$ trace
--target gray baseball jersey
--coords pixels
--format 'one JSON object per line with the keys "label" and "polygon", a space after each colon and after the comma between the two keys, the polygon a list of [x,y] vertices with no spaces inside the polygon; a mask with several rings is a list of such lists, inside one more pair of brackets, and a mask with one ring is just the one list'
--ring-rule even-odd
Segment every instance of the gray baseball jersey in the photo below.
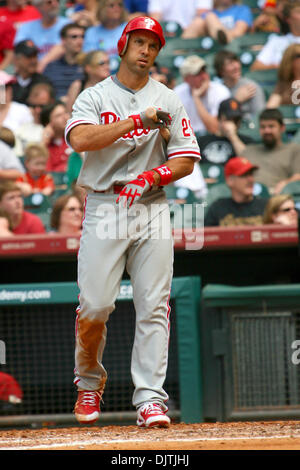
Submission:
{"label": "gray baseball jersey", "polygon": [[[100,237],[99,230],[104,227],[126,226],[128,219],[136,221],[135,204],[129,209],[128,214],[121,211],[116,221],[116,194],[109,189],[115,184],[126,184],[142,172],[163,164],[169,159],[181,157],[200,158],[200,152],[185,109],[173,91],[151,78],[143,89],[135,92],[126,88],[114,77],[110,77],[97,85],[82,92],[75,102],[72,115],[66,127],[66,140],[71,129],[80,124],[106,124],[125,119],[132,114],[138,114],[151,105],[169,112],[172,118],[170,142],[166,144],[158,129],[153,130],[141,129],[129,132],[110,145],[101,150],[86,153],[78,181],[88,192],[78,259],[78,283],[80,291],[76,335],[75,364],[75,384],[82,390],[97,390],[103,388],[107,375],[102,360],[106,339],[106,324],[114,308],[125,267],[131,279],[136,317],[136,328],[132,354],[131,371],[134,385],[133,404],[136,408],[149,401],[163,403],[169,399],[163,388],[167,368],[169,336],[169,300],[173,269],[173,245],[169,210],[164,192],[160,189],[147,192],[143,198],[143,207],[149,209],[150,217],[139,218],[140,231],[125,237]],[[161,230],[169,236],[162,237]],[[93,191],[108,191],[100,194]]]}
{"label": "gray baseball jersey", "polygon": [[130,132],[120,138],[110,146],[98,151],[87,152],[78,180],[78,184],[91,191],[96,190],[100,191],[107,190],[112,184],[126,184],[142,172],[164,164],[167,159],[179,157],[193,157],[200,160],[200,151],[187,114],[181,102],[175,93],[162,84],[150,78],[146,86],[137,92],[128,89],[119,82],[116,77],[112,76],[94,86],[83,91],[77,99],[74,105],[72,115],[66,126],[66,139],[68,143],[68,134],[72,128],[80,124],[107,124],[125,119],[132,114],[138,114],[151,105],[166,111],[172,116],[172,123],[170,127],[171,138],[167,146],[158,130],[146,130],[141,129]]}

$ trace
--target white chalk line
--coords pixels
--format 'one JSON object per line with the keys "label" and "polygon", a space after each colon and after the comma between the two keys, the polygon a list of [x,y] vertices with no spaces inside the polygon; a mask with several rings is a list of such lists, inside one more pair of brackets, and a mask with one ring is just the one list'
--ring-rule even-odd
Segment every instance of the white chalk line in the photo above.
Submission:
{"label": "white chalk line", "polygon": [[[6,444],[12,441],[4,441],[0,442],[0,450],[38,450],[55,448],[66,447],[81,447],[95,445],[102,445],[104,444],[109,445],[113,444],[134,443],[145,443],[149,444],[150,441],[143,439],[134,439],[130,440],[126,439],[110,440],[93,439],[86,441],[69,441],[57,443],[53,442],[53,443],[37,445],[23,445],[11,447],[2,447],[2,444]],[[207,437],[184,439],[168,439],[167,443],[168,442],[174,442],[178,443],[182,442],[221,441],[258,440],[287,439],[291,438],[296,439],[300,439],[300,434],[299,436],[291,435],[272,435],[270,436],[257,436],[251,437],[247,436],[231,437]],[[160,441],[153,441],[152,440],[153,444]]]}

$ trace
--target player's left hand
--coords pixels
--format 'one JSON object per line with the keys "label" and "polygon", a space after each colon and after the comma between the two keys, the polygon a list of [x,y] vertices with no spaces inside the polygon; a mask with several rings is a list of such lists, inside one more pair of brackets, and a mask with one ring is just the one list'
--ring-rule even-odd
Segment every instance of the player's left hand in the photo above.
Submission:
{"label": "player's left hand", "polygon": [[116,201],[117,204],[121,203],[125,207],[130,208],[134,202],[135,204],[142,196],[151,189],[154,183],[154,179],[153,174],[149,171],[147,171],[138,176],[135,180],[133,180],[126,184],[120,193]]}

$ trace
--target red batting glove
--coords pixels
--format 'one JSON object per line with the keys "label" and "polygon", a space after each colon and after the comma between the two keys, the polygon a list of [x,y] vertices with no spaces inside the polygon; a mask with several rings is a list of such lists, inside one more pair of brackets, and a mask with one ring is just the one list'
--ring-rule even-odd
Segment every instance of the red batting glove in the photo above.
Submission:
{"label": "red batting glove", "polygon": [[133,204],[140,200],[144,193],[150,191],[154,183],[154,178],[152,172],[148,171],[143,173],[133,180],[126,184],[120,193],[116,201],[117,205],[120,202],[124,201],[124,207],[130,208]]}

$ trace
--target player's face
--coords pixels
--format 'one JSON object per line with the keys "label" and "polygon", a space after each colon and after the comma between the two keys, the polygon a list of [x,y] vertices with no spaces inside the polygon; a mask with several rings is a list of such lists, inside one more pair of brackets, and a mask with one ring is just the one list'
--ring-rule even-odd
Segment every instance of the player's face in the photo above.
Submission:
{"label": "player's face", "polygon": [[152,67],[160,49],[160,45],[158,37],[153,33],[149,31],[135,31],[130,34],[127,50],[123,58],[126,62],[129,69],[133,71],[140,72],[147,72],[147,74]]}
{"label": "player's face", "polygon": [[14,216],[22,214],[23,209],[24,205],[22,196],[21,191],[17,190],[15,191],[11,191],[5,194],[4,195],[0,203],[1,208],[5,210],[6,212],[12,216]]}
{"label": "player's face", "polygon": [[281,140],[281,135],[284,129],[278,121],[269,119],[271,120],[262,120],[260,123],[260,132],[262,139],[264,143],[267,147],[271,148],[275,147],[277,143]]}

